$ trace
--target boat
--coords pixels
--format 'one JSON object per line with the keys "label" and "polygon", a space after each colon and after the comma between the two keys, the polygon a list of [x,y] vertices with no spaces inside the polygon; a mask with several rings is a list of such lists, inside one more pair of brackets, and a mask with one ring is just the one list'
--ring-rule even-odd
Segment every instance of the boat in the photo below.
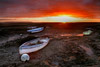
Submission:
{"label": "boat", "polygon": [[40,32],[44,30],[44,27],[38,27],[40,28],[36,28],[28,30],[27,31],[27,32],[34,33]]}
{"label": "boat", "polygon": [[88,31],[83,32],[83,35],[91,35],[93,31],[92,30],[88,30]]}
{"label": "boat", "polygon": [[22,44],[19,48],[19,54],[25,54],[38,51],[43,48],[49,43],[50,39],[47,37],[43,38],[39,38],[32,40],[26,42]]}

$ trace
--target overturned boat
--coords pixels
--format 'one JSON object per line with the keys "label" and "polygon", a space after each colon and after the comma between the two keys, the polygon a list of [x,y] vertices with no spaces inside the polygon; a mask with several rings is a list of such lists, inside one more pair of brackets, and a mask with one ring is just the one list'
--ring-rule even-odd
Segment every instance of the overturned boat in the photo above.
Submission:
{"label": "overturned boat", "polygon": [[44,27],[38,27],[40,28],[35,28],[28,30],[27,31],[27,32],[34,33],[40,32],[44,30]]}
{"label": "overturned boat", "polygon": [[28,53],[35,52],[43,48],[49,43],[50,39],[47,37],[45,38],[38,38],[34,40],[29,41],[22,44],[19,48],[19,52],[20,54],[24,54]]}

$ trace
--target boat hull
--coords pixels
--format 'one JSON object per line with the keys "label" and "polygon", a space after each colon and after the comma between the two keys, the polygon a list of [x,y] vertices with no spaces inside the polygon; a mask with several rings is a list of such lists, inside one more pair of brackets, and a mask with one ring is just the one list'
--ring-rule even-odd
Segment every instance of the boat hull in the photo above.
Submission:
{"label": "boat hull", "polygon": [[[38,51],[43,48],[48,44],[50,39],[48,38],[44,39],[42,39],[32,40],[27,42],[23,44],[19,47],[19,52],[20,54],[24,54],[34,52]],[[30,46],[26,45],[30,43],[35,43],[36,41],[40,40],[43,42],[43,43]]]}
{"label": "boat hull", "polygon": [[27,32],[34,33],[40,32],[43,31],[44,27],[38,27],[40,28],[30,29],[32,30],[27,30]]}

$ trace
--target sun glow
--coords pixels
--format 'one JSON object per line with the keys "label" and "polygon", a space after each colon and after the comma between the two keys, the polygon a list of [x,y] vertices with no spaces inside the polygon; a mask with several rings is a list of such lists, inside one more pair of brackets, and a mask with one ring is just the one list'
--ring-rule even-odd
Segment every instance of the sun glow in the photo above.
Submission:
{"label": "sun glow", "polygon": [[60,15],[56,15],[59,17],[69,17],[73,15],[71,15],[62,14]]}
{"label": "sun glow", "polygon": [[[58,16],[53,16],[45,17],[41,17],[42,20],[50,22],[64,22],[62,23],[71,22],[78,22],[79,20],[79,22],[84,20],[88,20],[87,19],[76,17],[75,17],[71,15],[56,15]],[[38,19],[39,19],[39,18],[38,17]]]}
{"label": "sun glow", "polygon": [[88,22],[93,21],[93,20],[86,18],[76,17],[72,15],[61,14],[53,16],[37,17],[25,18],[4,18],[9,20],[0,20],[3,22],[11,22],[9,21],[14,22],[52,22],[50,23],[55,22],[60,22],[64,23],[71,22]]}
{"label": "sun glow", "polygon": [[61,23],[71,22],[68,20],[73,19],[72,15],[71,15],[62,14],[60,15],[54,16],[59,19],[59,21],[63,22]]}

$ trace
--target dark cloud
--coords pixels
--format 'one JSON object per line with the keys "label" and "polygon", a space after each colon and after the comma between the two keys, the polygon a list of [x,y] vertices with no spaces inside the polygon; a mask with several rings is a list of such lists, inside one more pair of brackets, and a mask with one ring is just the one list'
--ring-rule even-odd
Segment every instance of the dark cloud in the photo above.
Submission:
{"label": "dark cloud", "polygon": [[100,0],[0,0],[0,17],[28,17],[46,15],[50,14],[54,12],[64,12],[68,13],[66,12],[71,13],[69,12],[77,13],[75,12],[79,13],[83,13],[82,14],[87,16],[88,17],[92,17],[96,18],[94,17],[99,17],[100,11]]}

